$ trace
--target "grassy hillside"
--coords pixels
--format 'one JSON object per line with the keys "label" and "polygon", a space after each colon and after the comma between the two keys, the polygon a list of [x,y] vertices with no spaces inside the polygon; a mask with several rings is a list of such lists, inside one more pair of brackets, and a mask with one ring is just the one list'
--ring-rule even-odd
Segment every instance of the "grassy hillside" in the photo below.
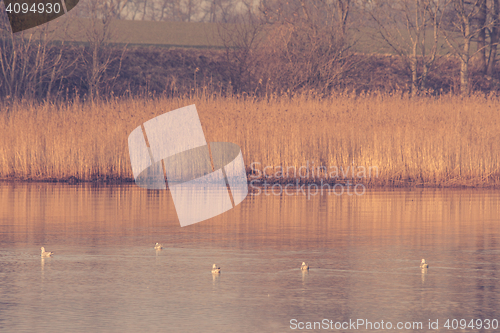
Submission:
{"label": "grassy hillside", "polygon": [[[145,21],[113,20],[110,26],[110,42],[118,44],[127,44],[130,46],[139,46],[143,47],[152,46],[177,47],[212,48],[220,48],[224,45],[220,37],[218,24],[211,23],[189,22],[161,22]],[[86,43],[89,39],[89,35],[94,28],[91,21],[86,19],[64,16],[54,21],[48,23],[50,32],[48,38],[52,40],[79,43]],[[26,31],[25,34],[35,33],[36,36],[40,29],[34,28]],[[102,31],[102,26],[96,26],[97,31]]]}
{"label": "grassy hillside", "polygon": [[[144,47],[150,46],[200,48],[224,48],[224,43],[220,36],[233,30],[234,24],[191,22],[163,22],[145,21],[115,20],[111,23],[110,43]],[[93,28],[91,23],[88,19],[64,16],[49,23],[50,39],[68,42],[84,43],[88,41],[88,34]],[[352,51],[362,53],[395,54],[394,50],[382,39],[375,28],[366,26],[350,28]],[[395,38],[394,44],[411,50],[409,34],[403,27],[400,31],[393,31]],[[446,43],[443,36],[441,36],[438,49],[440,54],[449,54],[451,50]],[[432,31],[427,32],[426,47],[428,51],[433,45]],[[27,35],[39,31],[35,28],[26,31]]]}

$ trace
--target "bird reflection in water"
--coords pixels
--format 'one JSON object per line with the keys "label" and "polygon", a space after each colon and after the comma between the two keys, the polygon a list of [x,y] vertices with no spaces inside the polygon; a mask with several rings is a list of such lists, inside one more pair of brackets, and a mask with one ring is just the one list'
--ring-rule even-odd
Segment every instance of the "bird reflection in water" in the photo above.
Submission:
{"label": "bird reflection in water", "polygon": [[425,279],[428,272],[428,269],[426,268],[422,268],[421,271],[422,275],[421,273],[422,283],[425,283]]}
{"label": "bird reflection in water", "polygon": [[302,282],[304,286],[305,284],[305,283],[308,277],[309,273],[309,271],[307,270],[302,270]]}

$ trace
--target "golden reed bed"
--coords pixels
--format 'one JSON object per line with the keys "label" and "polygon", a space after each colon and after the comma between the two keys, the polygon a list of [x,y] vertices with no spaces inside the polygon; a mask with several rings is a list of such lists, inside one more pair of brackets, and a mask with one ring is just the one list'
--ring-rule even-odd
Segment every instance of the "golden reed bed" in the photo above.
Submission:
{"label": "golden reed bed", "polygon": [[137,126],[151,118],[168,111],[191,104],[196,104],[207,141],[225,141],[237,143],[241,147],[249,176],[264,179],[264,168],[270,177],[265,179],[270,183],[291,181],[300,178],[300,183],[324,180],[330,183],[351,181],[368,185],[415,186],[491,186],[500,184],[500,100],[495,97],[474,96],[465,98],[452,96],[409,98],[398,95],[377,95],[355,96],[344,95],[320,99],[305,96],[258,99],[236,97],[218,98],[211,96],[167,99],[125,98],[89,103],[78,101],[63,104],[18,102],[0,104],[0,179],[62,180],[72,178],[83,180],[132,179],[127,143],[128,134]]}

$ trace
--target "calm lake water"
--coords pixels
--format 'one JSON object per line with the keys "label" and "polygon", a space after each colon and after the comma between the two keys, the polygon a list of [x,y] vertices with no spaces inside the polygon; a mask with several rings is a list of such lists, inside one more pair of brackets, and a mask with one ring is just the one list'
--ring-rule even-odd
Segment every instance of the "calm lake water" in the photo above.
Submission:
{"label": "calm lake water", "polygon": [[[167,191],[145,190],[132,185],[107,186],[34,183],[0,183],[0,332],[223,332],[354,331],[353,322],[359,323],[358,331],[436,331],[499,332],[500,306],[500,190],[460,189],[369,190],[363,195],[318,195],[309,199],[301,194],[277,196],[269,193],[250,194],[242,204],[218,217],[184,228],[180,228],[171,196]],[[40,246],[56,253],[52,258],[40,259]],[[431,266],[425,273],[420,270],[419,262],[424,257]],[[221,267],[222,273],[215,277],[210,272],[213,262]],[[304,260],[310,265],[310,272],[302,273],[299,267]],[[158,252],[152,248],[157,241],[165,248]],[[460,319],[466,320],[466,330],[460,330]],[[429,321],[438,325],[436,330],[429,330]],[[450,330],[444,326],[449,318]]]}

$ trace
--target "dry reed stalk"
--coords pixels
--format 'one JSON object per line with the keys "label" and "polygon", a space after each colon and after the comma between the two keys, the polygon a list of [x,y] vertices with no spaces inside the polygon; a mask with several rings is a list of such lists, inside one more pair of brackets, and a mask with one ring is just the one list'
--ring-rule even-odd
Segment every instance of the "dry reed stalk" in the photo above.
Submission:
{"label": "dry reed stalk", "polygon": [[[359,96],[341,95],[323,99],[307,96],[272,98],[261,100],[233,96],[224,98],[204,95],[198,97],[146,99],[142,98],[116,99],[87,103],[77,100],[65,104],[14,102],[0,106],[0,177],[28,179],[66,179],[72,176],[82,180],[111,179],[131,179],[132,175],[128,156],[127,137],[132,130],[145,121],[165,112],[191,104],[196,104],[204,131],[208,142],[227,141],[240,145],[249,172],[252,166],[260,172],[268,165],[268,174],[275,175],[280,169],[292,171],[309,166],[309,177],[301,181],[317,181],[322,178],[330,182],[344,181],[350,179],[358,183],[377,185],[473,186],[494,185],[500,183],[500,103],[496,97],[473,96],[466,98],[452,96],[409,98],[398,95],[371,95]],[[372,177],[357,177],[364,168],[366,176],[371,166]],[[268,182],[285,181],[279,176],[268,178]],[[327,168],[318,174],[317,167]],[[344,176],[348,166],[351,172]]]}

